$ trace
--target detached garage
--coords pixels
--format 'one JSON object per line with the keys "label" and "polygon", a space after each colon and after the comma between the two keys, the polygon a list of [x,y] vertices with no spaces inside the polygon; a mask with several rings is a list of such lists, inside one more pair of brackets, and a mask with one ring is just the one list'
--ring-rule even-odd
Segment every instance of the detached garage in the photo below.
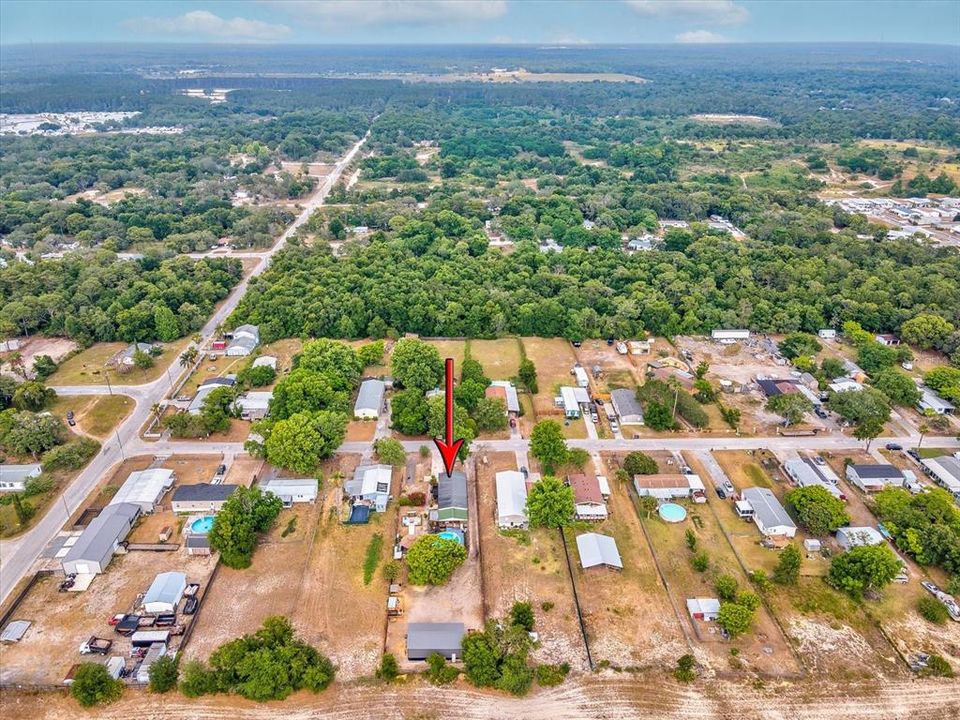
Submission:
{"label": "detached garage", "polygon": [[165,572],[157,575],[143,599],[143,604],[145,612],[154,614],[174,612],[186,588],[186,574],[179,572]]}
{"label": "detached garage", "polygon": [[464,623],[409,623],[407,629],[407,659],[413,661],[424,661],[433,653],[438,653],[448,660],[454,660],[461,656],[461,644],[465,631]]}

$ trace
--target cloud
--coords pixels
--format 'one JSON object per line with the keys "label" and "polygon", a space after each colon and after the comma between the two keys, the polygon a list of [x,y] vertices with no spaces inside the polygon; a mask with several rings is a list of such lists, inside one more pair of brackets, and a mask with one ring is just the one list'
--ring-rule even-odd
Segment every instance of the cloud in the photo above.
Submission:
{"label": "cloud", "polygon": [[731,25],[740,24],[749,19],[749,10],[731,0],[624,0],[636,13],[651,17],[667,19],[701,20],[723,25]]}
{"label": "cloud", "polygon": [[507,10],[507,0],[277,0],[270,3],[271,7],[279,7],[301,21],[324,26],[420,25],[424,26],[487,21],[501,17]]}
{"label": "cloud", "polygon": [[693,30],[675,35],[674,40],[679,43],[684,44],[699,44],[722,43],[728,42],[728,38],[720,34],[705,30]]}
{"label": "cloud", "polygon": [[124,27],[140,34],[162,34],[197,35],[224,41],[246,41],[271,42],[280,40],[292,32],[287,25],[270,23],[238,17],[228,19],[220,17],[208,11],[198,10],[173,17],[145,17],[132,19],[124,22]]}

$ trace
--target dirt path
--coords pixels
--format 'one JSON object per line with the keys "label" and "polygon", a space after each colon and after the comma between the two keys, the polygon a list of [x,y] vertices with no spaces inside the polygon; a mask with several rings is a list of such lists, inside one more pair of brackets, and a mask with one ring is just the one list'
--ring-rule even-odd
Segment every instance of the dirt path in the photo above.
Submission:
{"label": "dirt path", "polygon": [[618,720],[653,718],[696,720],[716,720],[722,718],[778,720],[888,720],[896,717],[917,720],[944,720],[960,716],[960,683],[935,681],[874,684],[857,686],[830,683],[766,684],[714,682],[682,686],[657,675],[619,676],[608,673],[570,681],[559,687],[519,699],[495,693],[478,691],[460,681],[452,687],[436,688],[418,681],[392,686],[364,684],[339,685],[318,696],[303,692],[280,703],[255,704],[234,697],[214,696],[192,701],[179,696],[149,696],[142,692],[128,690],[121,702],[85,713],[68,696],[49,693],[28,694],[5,693],[1,698],[5,718],[12,720],[43,717],[58,720],[95,717],[109,720],[185,718],[200,720],[238,720],[283,717],[287,720],[343,718],[348,720],[457,717],[466,720],[490,720],[520,716],[526,720],[583,720],[591,717]]}

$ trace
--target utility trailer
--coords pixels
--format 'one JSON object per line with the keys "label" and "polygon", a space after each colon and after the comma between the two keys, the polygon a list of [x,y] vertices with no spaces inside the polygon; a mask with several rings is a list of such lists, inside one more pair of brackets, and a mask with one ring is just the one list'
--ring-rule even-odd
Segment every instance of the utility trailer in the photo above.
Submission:
{"label": "utility trailer", "polygon": [[96,636],[92,636],[80,645],[79,650],[80,654],[99,654],[103,655],[107,654],[112,646],[113,641],[105,638],[100,638]]}

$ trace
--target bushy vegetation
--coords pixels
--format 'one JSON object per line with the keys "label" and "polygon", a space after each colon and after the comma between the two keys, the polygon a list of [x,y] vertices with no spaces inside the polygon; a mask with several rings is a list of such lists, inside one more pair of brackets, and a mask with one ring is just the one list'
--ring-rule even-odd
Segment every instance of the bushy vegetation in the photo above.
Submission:
{"label": "bushy vegetation", "polygon": [[960,574],[960,512],[947,491],[934,487],[924,493],[913,495],[901,488],[885,488],[874,497],[874,507],[878,516],[892,536],[897,547],[911,556],[921,565],[936,565],[953,574]]}
{"label": "bushy vegetation", "polygon": [[215,516],[214,522],[208,536],[211,547],[221,553],[221,559],[225,565],[235,568],[244,568],[249,567],[258,536],[271,528],[282,508],[282,500],[270,492],[264,493],[258,488],[238,487]]}
{"label": "bushy vegetation", "polygon": [[410,548],[406,557],[409,572],[408,577],[410,583],[414,585],[444,585],[453,573],[466,559],[466,548],[457,541],[432,534],[426,534],[417,539]]}

